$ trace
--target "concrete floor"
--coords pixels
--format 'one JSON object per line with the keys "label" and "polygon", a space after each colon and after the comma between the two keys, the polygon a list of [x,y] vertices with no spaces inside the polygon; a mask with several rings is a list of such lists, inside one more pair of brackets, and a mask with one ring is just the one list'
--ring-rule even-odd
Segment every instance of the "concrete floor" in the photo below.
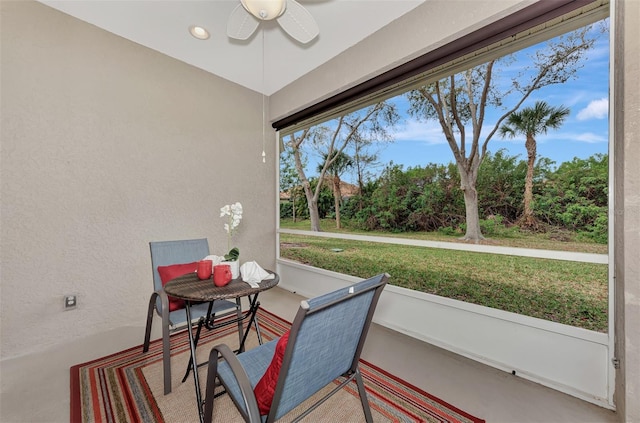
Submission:
{"label": "concrete floor", "polygon": [[[618,422],[614,412],[473,361],[374,324],[368,336],[362,358],[465,411],[492,423],[509,422],[527,423],[532,422],[581,422]],[[113,331],[24,358],[2,361],[0,371],[0,423],[42,422],[69,422],[69,367],[143,343],[144,327],[124,327]],[[261,294],[260,300],[262,307],[289,321],[293,319],[301,298],[280,288],[275,288]],[[161,336],[158,318],[154,323],[154,338]]]}

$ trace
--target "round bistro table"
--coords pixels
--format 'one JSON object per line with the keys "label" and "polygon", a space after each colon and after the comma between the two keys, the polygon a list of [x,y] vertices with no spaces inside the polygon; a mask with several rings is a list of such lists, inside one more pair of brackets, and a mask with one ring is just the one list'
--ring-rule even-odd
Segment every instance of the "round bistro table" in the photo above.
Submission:
{"label": "round bistro table", "polygon": [[[242,352],[251,326],[255,320],[256,314],[259,307],[258,294],[263,291],[273,288],[279,283],[279,277],[275,272],[268,270],[266,271],[274,276],[270,279],[265,279],[258,283],[258,287],[253,287],[239,278],[234,279],[221,288],[214,284],[212,277],[201,281],[195,272],[183,275],[169,281],[163,288],[167,295],[184,300],[187,322],[191,322],[191,315],[190,308],[192,302],[212,302],[217,300],[234,299],[238,301],[242,297],[248,297],[250,306],[248,311],[244,313],[238,312],[238,318],[228,320],[217,326],[210,316],[203,317],[199,320],[197,334],[199,335],[200,330],[203,325],[209,329],[213,329],[237,322],[242,335],[238,352]],[[196,369],[193,373],[200,421],[203,422],[203,414],[201,392],[198,378],[196,354],[197,341],[194,337],[191,324],[188,324],[188,332],[191,356],[185,379],[191,369]],[[242,321],[249,317],[249,322],[246,329],[242,330]]]}

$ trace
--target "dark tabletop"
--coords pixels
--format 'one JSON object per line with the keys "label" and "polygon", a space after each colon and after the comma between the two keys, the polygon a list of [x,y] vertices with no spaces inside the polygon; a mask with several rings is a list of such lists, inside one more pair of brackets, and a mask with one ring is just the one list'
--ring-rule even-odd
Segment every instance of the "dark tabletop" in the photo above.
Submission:
{"label": "dark tabletop", "polygon": [[170,296],[185,300],[194,301],[209,301],[234,298],[250,295],[272,288],[279,283],[279,276],[273,271],[268,270],[266,271],[276,276],[272,279],[268,279],[264,280],[259,283],[259,288],[253,288],[247,283],[240,278],[234,279],[223,287],[218,287],[214,285],[212,277],[204,280],[199,279],[196,272],[186,274],[171,280],[164,287],[164,291]]}

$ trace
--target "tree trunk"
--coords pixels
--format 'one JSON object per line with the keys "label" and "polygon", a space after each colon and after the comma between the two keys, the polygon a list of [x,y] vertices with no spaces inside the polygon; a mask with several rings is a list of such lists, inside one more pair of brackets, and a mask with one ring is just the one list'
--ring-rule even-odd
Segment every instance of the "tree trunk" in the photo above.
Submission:
{"label": "tree trunk", "polygon": [[321,232],[320,221],[318,207],[318,200],[313,194],[310,184],[306,177],[302,178],[302,183],[306,199],[307,199],[310,221],[312,231]]}
{"label": "tree trunk", "polygon": [[[317,197],[315,197],[312,191],[310,183],[304,172],[304,166],[303,166],[300,152],[299,145],[294,145],[292,140],[295,167],[297,171],[307,200],[311,223],[311,230],[313,231],[320,232],[320,221],[317,203]],[[293,141],[293,134],[292,136],[291,135]]]}
{"label": "tree trunk", "polygon": [[485,239],[481,232],[479,220],[477,192],[475,188],[464,189],[464,194],[466,218],[466,232],[464,238],[466,240],[478,241]]}
{"label": "tree trunk", "polygon": [[296,219],[296,195],[292,192],[291,196],[292,202],[292,214],[294,224],[297,220]]}
{"label": "tree trunk", "polygon": [[358,191],[358,210],[362,212],[363,206],[363,199],[364,185],[362,171],[359,165],[358,166],[357,170],[358,186],[359,190]]}
{"label": "tree trunk", "polygon": [[310,201],[309,205],[309,209],[311,225],[311,229],[312,231],[321,232],[320,223],[319,213],[318,210],[317,202],[313,197]]}
{"label": "tree trunk", "polygon": [[478,165],[475,170],[471,171],[471,176],[462,166],[458,166],[461,179],[461,188],[464,194],[466,221],[466,232],[463,239],[477,242],[481,240],[485,239],[481,232],[479,220],[478,201],[478,197],[476,187],[474,174],[477,170]]}
{"label": "tree trunk", "polygon": [[339,229],[341,228],[340,213],[341,191],[340,188],[340,179],[338,175],[334,175],[333,180],[333,184],[334,206],[335,212],[336,228]]}
{"label": "tree trunk", "polygon": [[533,215],[533,208],[532,204],[533,200],[533,182],[534,168],[536,156],[536,140],[531,136],[527,134],[525,145],[527,152],[528,159],[527,164],[527,171],[525,180],[524,201],[524,208],[523,215],[521,219],[521,225],[528,227],[535,227],[536,225],[535,219]]}

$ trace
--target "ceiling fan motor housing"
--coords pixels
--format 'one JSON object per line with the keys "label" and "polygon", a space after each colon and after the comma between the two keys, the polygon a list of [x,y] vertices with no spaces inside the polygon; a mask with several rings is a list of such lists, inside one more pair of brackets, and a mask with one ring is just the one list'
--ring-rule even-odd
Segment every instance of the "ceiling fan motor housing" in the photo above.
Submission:
{"label": "ceiling fan motor housing", "polygon": [[262,20],[271,20],[277,18],[283,14],[286,9],[286,0],[240,0],[244,8],[255,17]]}

